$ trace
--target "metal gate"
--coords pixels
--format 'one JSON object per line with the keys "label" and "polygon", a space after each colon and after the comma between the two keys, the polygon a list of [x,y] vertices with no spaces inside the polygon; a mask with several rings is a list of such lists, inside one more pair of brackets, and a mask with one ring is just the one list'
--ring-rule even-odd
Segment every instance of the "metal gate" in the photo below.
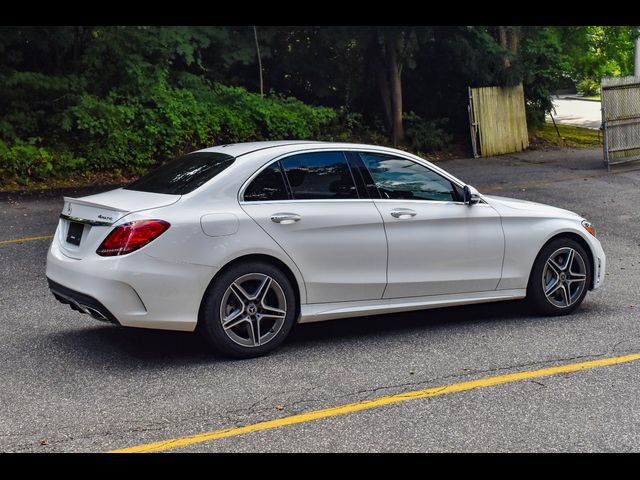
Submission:
{"label": "metal gate", "polygon": [[474,157],[496,155],[524,150],[529,146],[529,142],[525,110],[523,87],[522,84],[514,87],[495,87],[469,88],[469,104],[468,109],[470,121],[471,139]]}
{"label": "metal gate", "polygon": [[613,165],[640,160],[640,77],[606,77],[601,80],[602,117],[604,133],[604,160],[608,169]]}

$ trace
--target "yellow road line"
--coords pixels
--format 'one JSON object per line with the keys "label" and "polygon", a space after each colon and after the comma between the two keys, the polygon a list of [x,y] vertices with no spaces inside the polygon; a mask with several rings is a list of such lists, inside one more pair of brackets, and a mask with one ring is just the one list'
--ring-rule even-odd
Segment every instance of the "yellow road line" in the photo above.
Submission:
{"label": "yellow road line", "polygon": [[20,243],[30,241],[49,239],[53,237],[53,235],[46,235],[42,236],[28,237],[10,240],[4,240],[0,241],[0,245],[10,244],[15,243]]}
{"label": "yellow road line", "polygon": [[366,410],[410,400],[437,396],[541,377],[573,372],[593,368],[640,360],[640,352],[628,355],[575,363],[484,378],[420,390],[401,393],[329,408],[303,413],[273,420],[261,422],[240,427],[231,428],[182,437],[115,450],[107,453],[136,453],[157,452],[184,447],[195,444],[248,433],[267,430],[300,423]]}

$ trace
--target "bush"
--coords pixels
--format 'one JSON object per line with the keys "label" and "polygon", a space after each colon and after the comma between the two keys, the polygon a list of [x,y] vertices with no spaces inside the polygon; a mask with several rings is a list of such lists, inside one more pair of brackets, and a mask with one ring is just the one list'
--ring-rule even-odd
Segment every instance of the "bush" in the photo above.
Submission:
{"label": "bush", "polygon": [[27,141],[17,140],[12,144],[8,144],[0,140],[0,177],[5,181],[16,179],[24,183],[31,179],[41,180],[53,175],[65,174],[83,168],[84,160],[75,157],[68,152],[53,152],[46,148],[36,145],[39,139],[31,138]]}
{"label": "bush", "polygon": [[431,152],[448,148],[453,140],[453,136],[445,131],[445,127],[448,121],[446,118],[431,120],[424,120],[413,112],[409,112],[404,115],[405,126],[405,134],[407,139],[415,150],[419,152]]}
{"label": "bush", "polygon": [[541,127],[545,123],[546,113],[551,110],[552,107],[549,107],[541,105],[541,102],[536,102],[529,100],[525,100],[525,111],[528,130],[533,131]]}
{"label": "bush", "polygon": [[585,78],[578,83],[577,86],[578,93],[584,96],[594,96],[600,94],[600,84],[596,81],[589,78]]}
{"label": "bush", "polygon": [[338,116],[333,109],[309,106],[294,98],[286,98],[273,95],[263,98],[240,87],[204,84],[194,90],[170,86],[162,76],[149,90],[131,100],[112,91],[106,98],[83,94],[78,104],[68,109],[64,116],[63,127],[76,142],[76,153],[88,159],[87,168],[93,170],[119,169],[136,173],[144,171],[158,160],[215,144],[273,139],[314,139],[320,137]]}
{"label": "bush", "polygon": [[337,117],[336,111],[326,107],[314,107],[306,104],[294,98],[272,95],[262,98],[256,94],[247,92],[244,88],[215,85],[214,94],[210,100],[211,107],[215,108],[217,119],[226,135],[225,141],[240,141],[248,139],[258,140],[273,139],[314,139],[321,136],[324,128],[329,126]]}
{"label": "bush", "polygon": [[168,65],[141,64],[136,67],[119,69],[124,76],[114,81],[107,91],[96,88],[92,83],[84,84],[73,75],[56,77],[51,75],[23,73],[0,74],[0,104],[5,110],[0,116],[0,182],[38,180],[75,172],[103,172],[125,174],[141,174],[158,162],[196,149],[223,143],[283,139],[320,139],[351,128],[341,123],[336,109],[308,105],[296,99],[271,93],[263,98],[244,89],[210,82],[202,76],[186,72],[172,73]]}

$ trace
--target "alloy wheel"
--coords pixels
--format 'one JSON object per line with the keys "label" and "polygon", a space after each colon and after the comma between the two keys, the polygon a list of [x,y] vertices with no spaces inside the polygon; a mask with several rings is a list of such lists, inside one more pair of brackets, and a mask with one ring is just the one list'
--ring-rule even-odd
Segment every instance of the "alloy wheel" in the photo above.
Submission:
{"label": "alloy wheel", "polygon": [[220,318],[224,332],[233,342],[246,347],[258,347],[266,344],[275,338],[285,322],[287,311],[286,297],[282,288],[277,281],[268,275],[260,273],[249,273],[238,278],[229,285],[224,294],[220,306]]}
{"label": "alloy wheel", "polygon": [[565,308],[569,307],[579,300],[586,286],[587,272],[586,264],[580,253],[576,250],[570,247],[564,247],[557,250],[550,255],[545,264],[542,275],[542,285],[543,291],[548,301],[553,305],[560,308]]}

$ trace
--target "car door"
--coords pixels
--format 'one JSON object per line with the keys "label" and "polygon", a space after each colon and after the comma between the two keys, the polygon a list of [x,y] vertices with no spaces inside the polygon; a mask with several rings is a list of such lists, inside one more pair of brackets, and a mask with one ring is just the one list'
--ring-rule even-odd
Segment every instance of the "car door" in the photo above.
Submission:
{"label": "car door", "polygon": [[301,271],[307,291],[307,303],[320,303],[380,299],[386,286],[387,244],[381,215],[371,199],[356,186],[353,173],[344,153],[339,151],[318,151],[290,155],[277,160],[255,175],[241,195],[241,206],[286,252]]}
{"label": "car door", "polygon": [[383,298],[392,298],[449,294],[495,290],[500,280],[504,250],[504,236],[500,218],[496,210],[485,202],[469,205],[462,203],[462,188],[440,174],[424,165],[407,158],[381,153],[370,153],[362,152],[358,154],[368,170],[381,198],[374,200],[383,218],[388,242],[388,284]]}

